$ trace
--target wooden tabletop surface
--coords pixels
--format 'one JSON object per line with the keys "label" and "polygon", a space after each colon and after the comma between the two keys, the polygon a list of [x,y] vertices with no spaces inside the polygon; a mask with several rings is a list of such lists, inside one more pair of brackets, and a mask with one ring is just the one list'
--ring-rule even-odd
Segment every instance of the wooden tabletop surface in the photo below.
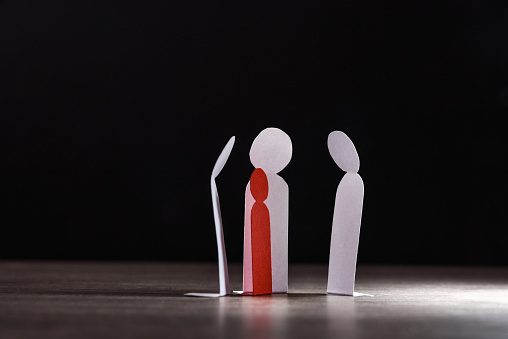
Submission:
{"label": "wooden tabletop surface", "polygon": [[[508,268],[450,267],[364,266],[358,267],[356,291],[375,295],[372,297],[350,297],[326,295],[327,266],[322,265],[290,265],[290,294],[251,297],[231,296],[220,298],[195,298],[182,296],[188,292],[218,292],[218,277],[216,265],[191,263],[61,262],[2,261],[0,265],[0,339],[23,338],[291,338],[508,338]],[[241,265],[230,266],[231,285],[233,289],[241,289]]]}

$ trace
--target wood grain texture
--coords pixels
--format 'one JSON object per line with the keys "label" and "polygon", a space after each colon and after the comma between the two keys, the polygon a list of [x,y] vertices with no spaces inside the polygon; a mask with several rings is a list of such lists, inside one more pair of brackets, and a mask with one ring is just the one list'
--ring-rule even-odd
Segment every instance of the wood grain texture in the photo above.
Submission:
{"label": "wood grain texture", "polygon": [[[194,291],[215,292],[218,288],[217,266],[210,264],[156,263],[28,262],[0,262],[0,338],[249,338],[335,338],[340,337],[373,338],[508,338],[508,268],[415,267],[358,266],[356,291],[375,294],[374,298],[366,297],[357,298],[326,295],[327,266],[297,265],[290,266],[289,294],[250,297],[234,296],[212,299],[184,297],[183,293]],[[238,265],[231,265],[230,272],[232,289],[240,289],[242,284],[242,268]]]}

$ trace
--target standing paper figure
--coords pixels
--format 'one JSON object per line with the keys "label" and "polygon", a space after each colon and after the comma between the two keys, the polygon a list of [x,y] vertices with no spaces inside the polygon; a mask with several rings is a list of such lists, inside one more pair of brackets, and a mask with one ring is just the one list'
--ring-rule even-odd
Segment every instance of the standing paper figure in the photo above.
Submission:
{"label": "standing paper figure", "polygon": [[269,189],[267,176],[262,169],[258,168],[251,174],[250,185],[250,191],[255,201],[252,207],[251,212],[252,268],[253,295],[272,294],[271,236],[270,217],[270,213],[268,208],[264,202],[268,197]]}
{"label": "standing paper figure", "polygon": [[224,296],[230,294],[228,269],[227,264],[226,251],[224,241],[222,221],[220,208],[219,197],[216,184],[215,179],[224,167],[228,159],[233,147],[235,140],[235,136],[231,137],[218,158],[212,171],[211,180],[211,188],[212,202],[214,217],[218,253],[219,269],[220,294],[202,293],[187,293],[186,296],[209,297],[215,297]]}
{"label": "standing paper figure", "polygon": [[[272,293],[286,293],[288,288],[288,225],[289,191],[287,184],[277,173],[286,167],[292,156],[292,145],[290,137],[284,132],[277,128],[266,128],[254,139],[250,152],[250,159],[255,168],[260,169],[266,174],[268,185],[268,194],[264,203],[268,209],[269,215],[271,250]],[[246,187],[245,202],[245,223],[244,246],[244,264],[243,293],[250,294],[256,294],[253,284],[253,251],[258,251],[253,247],[253,231],[251,225],[253,218],[251,214],[255,201],[260,199],[255,197],[251,191],[252,181]]]}
{"label": "standing paper figure", "polygon": [[328,146],[330,154],[338,166],[346,172],[337,189],[332,228],[327,292],[332,294],[349,295],[361,295],[354,292],[355,273],[361,221],[364,190],[363,181],[358,173],[359,167],[359,157],[353,144],[346,134],[340,131],[332,131],[328,137]]}

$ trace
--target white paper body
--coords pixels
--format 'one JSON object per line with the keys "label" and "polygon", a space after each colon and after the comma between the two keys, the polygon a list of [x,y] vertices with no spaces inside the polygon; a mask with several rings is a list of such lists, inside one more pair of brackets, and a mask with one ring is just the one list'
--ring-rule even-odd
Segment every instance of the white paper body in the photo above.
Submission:
{"label": "white paper body", "polygon": [[332,226],[328,280],[327,292],[335,294],[348,295],[352,296],[354,292],[355,274],[360,231],[363,201],[364,191],[364,186],[361,177],[356,173],[346,173],[339,185],[337,191]]}
{"label": "white paper body", "polygon": [[218,253],[219,275],[220,295],[223,296],[230,294],[229,279],[227,261],[223,232],[222,220],[220,206],[219,197],[216,186],[215,180],[212,180],[211,184],[212,196],[213,207],[214,213],[214,217],[216,232],[216,237]]}
{"label": "white paper body", "polygon": [[288,287],[288,236],[289,204],[289,189],[287,184],[279,175],[271,173],[267,173],[269,188],[268,198],[265,202],[270,212],[271,242],[272,270],[272,293],[287,293]]}

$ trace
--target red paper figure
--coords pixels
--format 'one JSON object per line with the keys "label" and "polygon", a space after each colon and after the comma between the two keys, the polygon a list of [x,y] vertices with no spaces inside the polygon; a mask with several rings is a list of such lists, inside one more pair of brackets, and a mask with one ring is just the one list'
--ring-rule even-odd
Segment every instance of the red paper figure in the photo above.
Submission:
{"label": "red paper figure", "polygon": [[261,169],[257,167],[252,174],[250,180],[250,187],[251,193],[255,201],[251,211],[251,228],[252,250],[252,263],[253,295],[272,294],[272,279],[271,256],[271,242],[270,219],[269,211],[264,202],[268,196],[268,180],[265,172]]}

